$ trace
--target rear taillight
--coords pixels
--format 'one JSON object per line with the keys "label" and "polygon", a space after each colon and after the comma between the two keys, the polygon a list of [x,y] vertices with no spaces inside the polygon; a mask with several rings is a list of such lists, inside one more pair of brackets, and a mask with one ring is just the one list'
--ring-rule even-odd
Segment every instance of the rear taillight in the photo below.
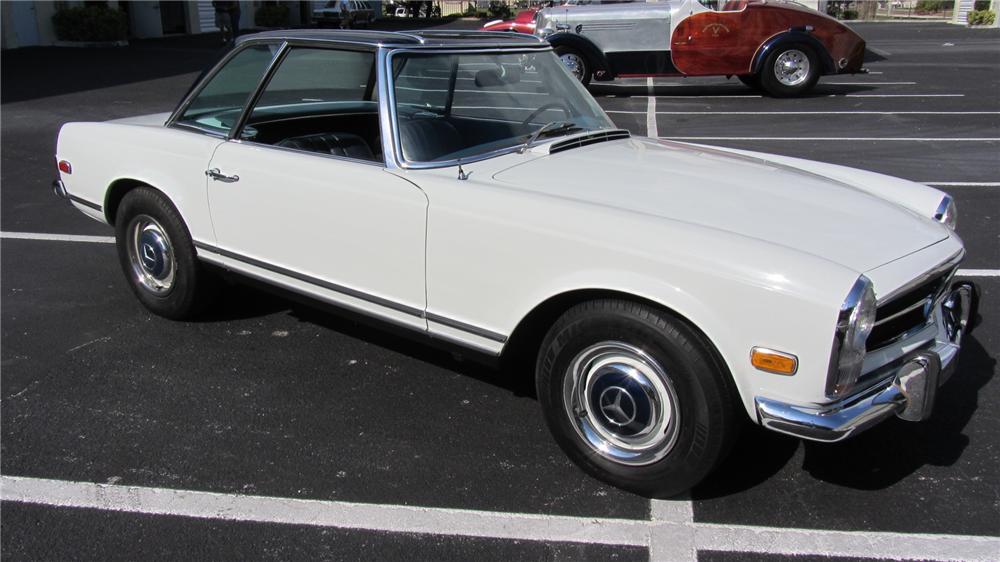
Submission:
{"label": "rear taillight", "polygon": [[58,163],[58,168],[60,172],[67,174],[72,174],[72,167],[69,162],[61,159]]}

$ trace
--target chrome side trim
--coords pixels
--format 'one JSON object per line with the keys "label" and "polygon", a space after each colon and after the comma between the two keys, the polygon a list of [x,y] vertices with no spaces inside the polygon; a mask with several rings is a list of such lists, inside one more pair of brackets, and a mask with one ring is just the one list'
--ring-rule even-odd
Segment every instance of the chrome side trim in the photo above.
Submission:
{"label": "chrome side trim", "polygon": [[72,201],[82,205],[93,209],[97,211],[103,211],[102,206],[80,197],[72,194],[67,193],[68,198]]}
{"label": "chrome side trim", "polygon": [[[506,343],[508,337],[490,330],[446,317],[427,312],[421,309],[394,301],[278,266],[206,243],[194,241],[194,246],[198,249],[225,257],[262,269],[338,293],[358,299],[421,319],[429,320],[472,335],[499,343]],[[442,337],[456,341],[441,334],[430,333],[435,337]]]}
{"label": "chrome side trim", "polygon": [[423,311],[418,308],[399,303],[347,287],[278,266],[211,245],[196,241],[193,245],[198,249],[204,250],[263,269],[336,292],[419,318],[423,316]]}
{"label": "chrome side trim", "polygon": [[425,312],[424,317],[429,321],[435,322],[449,327],[471,333],[480,337],[500,343],[506,343],[507,337],[501,334],[482,328],[456,320],[428,312]]}

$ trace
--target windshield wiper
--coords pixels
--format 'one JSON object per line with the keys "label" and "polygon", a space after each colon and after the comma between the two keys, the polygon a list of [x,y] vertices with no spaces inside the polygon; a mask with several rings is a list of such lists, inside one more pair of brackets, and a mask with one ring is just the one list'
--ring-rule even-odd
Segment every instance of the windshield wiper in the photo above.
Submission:
{"label": "windshield wiper", "polygon": [[521,147],[518,152],[523,153],[530,148],[533,143],[543,134],[549,134],[566,132],[576,130],[582,130],[583,128],[570,121],[552,121],[544,125],[532,133],[525,143]]}

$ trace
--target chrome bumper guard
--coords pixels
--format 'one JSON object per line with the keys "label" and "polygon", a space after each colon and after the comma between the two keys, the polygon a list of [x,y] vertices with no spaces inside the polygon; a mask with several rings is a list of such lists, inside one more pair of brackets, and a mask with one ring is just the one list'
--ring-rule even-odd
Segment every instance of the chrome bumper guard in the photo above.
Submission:
{"label": "chrome bumper guard", "polygon": [[938,388],[953,374],[962,339],[972,330],[978,318],[978,287],[969,282],[960,282],[953,285],[940,306],[945,333],[925,348],[906,355],[892,364],[883,381],[859,394],[834,403],[820,406],[800,406],[760,397],[755,399],[759,423],[768,429],[816,441],[833,442],[844,440],[894,415],[908,421],[923,421],[932,414]]}

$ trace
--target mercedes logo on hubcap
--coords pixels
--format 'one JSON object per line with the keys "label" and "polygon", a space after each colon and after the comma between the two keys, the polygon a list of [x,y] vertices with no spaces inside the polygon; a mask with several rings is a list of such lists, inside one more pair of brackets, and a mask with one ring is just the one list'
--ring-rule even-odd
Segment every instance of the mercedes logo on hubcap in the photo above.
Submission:
{"label": "mercedes logo on hubcap", "polygon": [[631,423],[635,420],[637,411],[636,404],[634,400],[627,390],[618,386],[612,386],[605,389],[601,394],[599,398],[599,403],[601,411],[605,418],[611,423],[617,426],[625,426]]}
{"label": "mercedes logo on hubcap", "polygon": [[142,248],[142,260],[143,264],[146,268],[151,269],[155,267],[157,261],[156,256],[156,252],[152,245],[147,243],[143,243]]}

